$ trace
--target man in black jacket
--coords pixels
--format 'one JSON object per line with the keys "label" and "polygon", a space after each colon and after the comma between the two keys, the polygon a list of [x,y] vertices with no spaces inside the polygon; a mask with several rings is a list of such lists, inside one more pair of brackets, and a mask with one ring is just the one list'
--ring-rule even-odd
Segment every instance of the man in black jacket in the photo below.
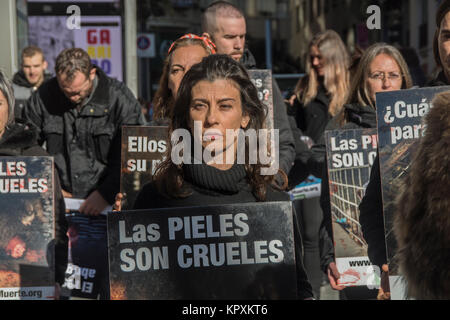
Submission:
{"label": "man in black jacket", "polygon": [[[74,48],[62,51],[56,60],[55,68],[56,76],[42,85],[31,97],[27,104],[24,112],[26,119],[37,127],[40,144],[46,143],[47,150],[54,158],[60,176],[63,193],[66,198],[78,198],[85,199],[79,209],[80,213],[90,216],[97,216],[114,202],[115,195],[119,192],[120,179],[121,129],[123,125],[144,125],[140,105],[131,92],[123,83],[109,77],[100,69],[92,65],[88,54],[82,49]],[[103,222],[101,241],[106,245],[106,221]],[[104,277],[105,296],[107,299],[107,274]],[[107,273],[107,254],[103,263]],[[88,226],[91,221],[86,218]]]}
{"label": "man in black jacket", "polygon": [[[368,244],[368,252],[369,258],[372,263],[381,267],[383,272],[387,272],[387,259],[386,254],[383,213],[379,159],[377,154],[372,170],[369,183],[366,190],[366,193],[359,206],[360,212],[360,221],[364,237]],[[438,67],[442,68],[436,79],[434,79],[427,84],[427,87],[450,85],[450,0],[444,0],[438,8],[436,15],[436,28],[433,44],[433,51],[436,63]],[[389,290],[387,285],[383,286],[382,282],[382,291]],[[382,298],[385,293],[383,292],[380,296]]]}
{"label": "man in black jacket", "polygon": [[[239,61],[248,69],[252,69],[256,68],[256,62],[249,50],[245,48],[246,26],[245,18],[241,10],[229,3],[224,1],[216,1],[209,6],[205,11],[202,17],[202,25],[203,35],[211,39],[217,47],[217,53],[230,55],[234,60]],[[277,83],[273,79],[273,98],[274,128],[279,130],[279,167],[288,175],[293,164],[295,156],[295,150],[294,139],[289,124],[286,106]]]}
{"label": "man in black jacket", "polygon": [[29,46],[22,51],[21,60],[21,68],[12,78],[15,100],[15,105],[14,110],[16,119],[23,119],[23,110],[26,102],[33,92],[37,90],[43,83],[51,78],[51,74],[47,72],[47,62],[45,59],[43,52],[39,47]]}

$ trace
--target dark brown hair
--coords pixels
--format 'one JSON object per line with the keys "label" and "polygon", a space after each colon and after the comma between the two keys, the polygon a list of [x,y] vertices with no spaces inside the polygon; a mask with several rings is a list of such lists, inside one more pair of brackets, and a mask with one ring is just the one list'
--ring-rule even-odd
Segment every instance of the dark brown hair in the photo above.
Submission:
{"label": "dark brown hair", "polygon": [[[171,120],[169,127],[169,138],[175,129],[187,129],[190,133],[190,117],[189,113],[192,96],[192,88],[199,82],[203,80],[211,82],[222,79],[229,80],[233,82],[240,91],[241,95],[242,109],[242,113],[249,116],[250,120],[244,131],[251,129],[257,130],[265,128],[265,123],[266,109],[259,99],[257,94],[257,90],[251,81],[244,67],[227,55],[215,54],[203,58],[202,62],[193,66],[185,75],[180,85]],[[155,176],[155,182],[159,192],[167,196],[178,197],[186,197],[190,193],[183,190],[183,178],[182,165],[176,165],[171,161],[172,144],[169,144],[166,160],[158,167]],[[262,164],[258,163],[256,164],[246,164],[247,179],[252,187],[253,193],[260,202],[265,200],[268,185],[274,184],[274,175],[261,175]],[[248,146],[246,141],[246,160],[248,160]]]}
{"label": "dark brown hair", "polygon": [[65,74],[69,82],[74,76],[77,71],[82,73],[87,77],[89,77],[89,74],[93,66],[92,65],[91,60],[87,52],[80,48],[71,48],[63,50],[56,59],[55,68],[56,75]]}

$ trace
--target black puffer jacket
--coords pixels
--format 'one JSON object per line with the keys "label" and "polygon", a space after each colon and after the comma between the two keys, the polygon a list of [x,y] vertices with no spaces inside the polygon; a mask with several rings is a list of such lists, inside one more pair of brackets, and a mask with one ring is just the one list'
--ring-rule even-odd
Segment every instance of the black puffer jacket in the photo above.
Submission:
{"label": "black puffer jacket", "polygon": [[[16,157],[23,156],[49,156],[48,153],[37,144],[37,133],[32,127],[19,123],[14,123],[4,133],[0,140],[0,156]],[[64,282],[64,276],[67,265],[68,239],[66,234],[68,226],[65,216],[65,206],[61,191],[60,183],[58,175],[55,169],[54,175],[55,205],[55,256],[56,260],[55,277],[57,282],[62,285]]]}
{"label": "black puffer jacket", "polygon": [[[323,143],[316,145],[316,153],[322,152],[322,176],[320,201],[323,214],[323,220],[319,232],[319,239],[321,263],[321,268],[325,273],[329,264],[334,261],[334,252],[332,226],[331,208],[330,204],[329,185],[326,152],[325,140],[323,136],[321,140]],[[325,129],[328,130],[370,128],[374,128],[377,126],[376,117],[376,112],[371,106],[362,106],[358,104],[348,104],[344,106],[343,111],[345,114],[345,125],[340,125],[338,120],[339,116],[334,117],[329,123]],[[374,162],[374,167],[377,167],[377,162]]]}
{"label": "black puffer jacket", "polygon": [[106,201],[112,204],[120,185],[121,126],[126,125],[143,125],[144,121],[140,105],[126,85],[114,79],[108,77],[100,68],[96,68],[98,83],[88,102],[79,110],[68,100],[60,89],[56,77],[50,80],[42,85],[31,97],[27,104],[25,111],[25,118],[38,128],[39,144],[46,142],[48,152],[55,157],[55,161],[61,180],[62,188],[71,193],[77,198],[85,198],[96,189]]}

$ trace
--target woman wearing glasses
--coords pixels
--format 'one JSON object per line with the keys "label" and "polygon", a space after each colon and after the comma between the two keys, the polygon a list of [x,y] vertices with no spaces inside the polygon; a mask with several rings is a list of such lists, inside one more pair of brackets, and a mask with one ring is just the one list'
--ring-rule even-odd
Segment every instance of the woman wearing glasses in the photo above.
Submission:
{"label": "woman wearing glasses", "polygon": [[[411,88],[412,80],[406,63],[401,54],[395,47],[382,43],[376,43],[368,48],[363,54],[352,81],[348,103],[344,105],[342,111],[330,121],[326,130],[369,128],[376,127],[376,93]],[[320,237],[325,240],[321,242],[321,267],[328,275],[331,287],[340,291],[344,287],[336,285],[339,273],[334,262],[334,254],[332,242],[331,211],[330,205],[328,175],[326,169],[326,158],[323,167],[324,172],[322,182],[321,204],[324,216]],[[381,202],[371,203],[368,207],[373,213],[364,215],[361,209],[360,223],[363,229],[364,237],[368,244],[368,252],[371,262],[380,266],[386,261],[384,245],[384,231],[383,220],[378,219],[378,211],[382,211]],[[383,238],[379,238],[381,226]],[[375,160],[374,167],[380,165]]]}

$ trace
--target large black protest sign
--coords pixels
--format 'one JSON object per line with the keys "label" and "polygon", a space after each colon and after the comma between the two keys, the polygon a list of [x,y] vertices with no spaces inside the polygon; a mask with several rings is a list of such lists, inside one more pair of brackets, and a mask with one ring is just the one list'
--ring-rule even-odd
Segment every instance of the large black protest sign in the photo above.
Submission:
{"label": "large black protest sign", "polygon": [[185,208],[177,208],[116,212],[108,214],[108,245],[110,265],[111,299],[296,299],[296,278],[294,248],[292,208],[290,202],[269,202]]}
{"label": "large black protest sign", "polygon": [[450,86],[445,86],[377,93],[376,97],[377,107],[380,169],[382,188],[383,207],[387,253],[388,260],[392,294],[394,299],[395,290],[392,289],[394,285],[392,280],[396,280],[399,275],[397,263],[395,259],[396,247],[397,247],[392,228],[395,209],[395,198],[398,193],[398,189],[407,171],[414,153],[418,145],[418,142],[424,131],[424,127],[423,118],[432,107],[432,101],[435,95],[440,92],[450,90]]}
{"label": "large black protest sign", "polygon": [[272,78],[272,74],[271,70],[259,69],[254,69],[252,70],[248,70],[249,75],[253,83],[257,89],[259,99],[263,102],[267,109],[266,125],[268,129],[274,129],[273,116],[273,95]]}
{"label": "large black protest sign", "polygon": [[122,130],[122,154],[121,177],[121,185],[120,189],[122,194],[124,194],[124,199],[122,202],[122,208],[125,210],[133,208],[133,205],[139,191],[145,184],[150,182],[157,167],[163,160],[168,146],[168,127],[134,126],[124,126]]}
{"label": "large black protest sign", "polygon": [[326,131],[327,164],[329,180],[330,206],[332,217],[332,224],[336,264],[341,276],[337,283],[347,286],[366,286],[374,288],[378,286],[380,271],[378,267],[370,263],[367,252],[367,244],[363,236],[359,219],[359,206],[369,180],[371,168],[377,153],[377,130],[373,129],[361,129]]}
{"label": "large black protest sign", "polygon": [[0,157],[0,197],[1,201],[0,210],[0,299],[53,299],[54,293],[54,212],[53,161],[52,157]]}

